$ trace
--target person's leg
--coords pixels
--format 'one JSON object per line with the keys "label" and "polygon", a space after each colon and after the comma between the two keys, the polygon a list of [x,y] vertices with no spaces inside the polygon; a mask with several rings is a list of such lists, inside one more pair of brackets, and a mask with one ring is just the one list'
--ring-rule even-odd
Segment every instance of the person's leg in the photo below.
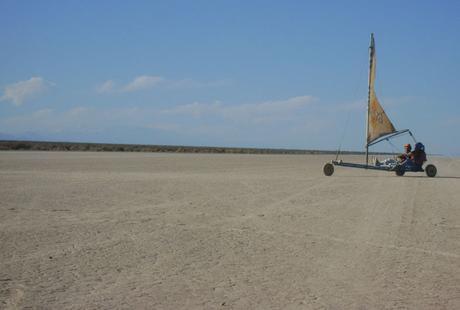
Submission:
{"label": "person's leg", "polygon": [[410,159],[407,159],[402,163],[406,170],[412,170],[416,167],[415,166],[414,162]]}

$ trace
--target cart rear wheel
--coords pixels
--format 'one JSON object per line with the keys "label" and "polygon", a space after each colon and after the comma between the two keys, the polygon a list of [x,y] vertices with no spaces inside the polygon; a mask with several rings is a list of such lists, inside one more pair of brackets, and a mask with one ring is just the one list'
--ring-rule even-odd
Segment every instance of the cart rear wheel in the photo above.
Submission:
{"label": "cart rear wheel", "polygon": [[334,172],[334,168],[333,164],[329,163],[326,163],[323,168],[323,171],[326,176],[331,176]]}
{"label": "cart rear wheel", "polygon": [[430,164],[425,167],[426,176],[427,175],[429,177],[435,177],[437,173],[437,169],[434,165]]}
{"label": "cart rear wheel", "polygon": [[397,176],[403,176],[405,174],[405,170],[404,166],[400,165],[399,165],[395,167],[395,172]]}

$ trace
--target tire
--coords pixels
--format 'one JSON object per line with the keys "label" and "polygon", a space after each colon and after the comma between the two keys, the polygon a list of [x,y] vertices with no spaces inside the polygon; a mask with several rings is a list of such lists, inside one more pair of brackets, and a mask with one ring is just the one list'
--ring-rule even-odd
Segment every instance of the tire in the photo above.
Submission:
{"label": "tire", "polygon": [[323,171],[326,176],[331,176],[334,172],[334,168],[333,164],[329,163],[326,163],[323,168]]}
{"label": "tire", "polygon": [[400,165],[399,165],[395,167],[395,174],[398,176],[404,176],[405,172],[404,166]]}
{"label": "tire", "polygon": [[429,177],[435,177],[437,173],[437,169],[434,165],[430,164],[425,167],[426,176],[427,175]]}

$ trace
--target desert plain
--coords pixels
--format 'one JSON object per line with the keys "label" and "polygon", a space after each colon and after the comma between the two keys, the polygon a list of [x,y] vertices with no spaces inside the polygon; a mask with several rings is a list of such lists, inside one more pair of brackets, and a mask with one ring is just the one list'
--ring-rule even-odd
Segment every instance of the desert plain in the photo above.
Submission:
{"label": "desert plain", "polygon": [[[0,309],[460,309],[460,159],[441,157],[429,158],[438,168],[438,176],[430,179],[421,173],[398,177],[391,173],[338,167],[332,177],[323,176],[322,165],[334,157],[329,155],[275,155],[57,152],[22,152],[0,151]],[[346,160],[359,162],[363,156],[346,156]]]}

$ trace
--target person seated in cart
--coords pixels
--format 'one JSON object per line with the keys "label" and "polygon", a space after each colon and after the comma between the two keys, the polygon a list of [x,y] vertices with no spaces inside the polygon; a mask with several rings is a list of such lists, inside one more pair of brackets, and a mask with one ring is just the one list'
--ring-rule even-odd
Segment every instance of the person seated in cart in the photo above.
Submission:
{"label": "person seated in cart", "polygon": [[422,143],[418,142],[417,142],[414,147],[414,151],[407,153],[408,147],[407,149],[405,144],[406,154],[402,154],[401,156],[405,155],[405,159],[401,158],[402,159],[401,164],[405,166],[406,169],[416,171],[423,171],[422,167],[423,165],[427,160],[426,154],[424,149],[425,149],[424,145]]}
{"label": "person seated in cart", "polygon": [[389,158],[385,159],[382,161],[380,161],[376,158],[374,158],[374,165],[377,166],[391,166],[393,167],[404,162],[411,157],[411,145],[409,144],[405,144],[404,147],[404,153],[403,153],[399,155],[395,157],[397,158]]}
{"label": "person seated in cart", "polygon": [[426,155],[424,151],[424,145],[420,142],[416,144],[413,152],[411,144],[404,144],[404,152],[396,157],[397,160],[390,158],[386,159],[380,162],[375,158],[375,166],[386,166],[393,167],[397,165],[402,165],[408,170],[421,171],[423,163],[427,160]]}
{"label": "person seated in cart", "polygon": [[403,162],[408,159],[410,158],[412,149],[411,144],[408,143],[404,145],[404,153],[403,153],[397,157],[399,162]]}

